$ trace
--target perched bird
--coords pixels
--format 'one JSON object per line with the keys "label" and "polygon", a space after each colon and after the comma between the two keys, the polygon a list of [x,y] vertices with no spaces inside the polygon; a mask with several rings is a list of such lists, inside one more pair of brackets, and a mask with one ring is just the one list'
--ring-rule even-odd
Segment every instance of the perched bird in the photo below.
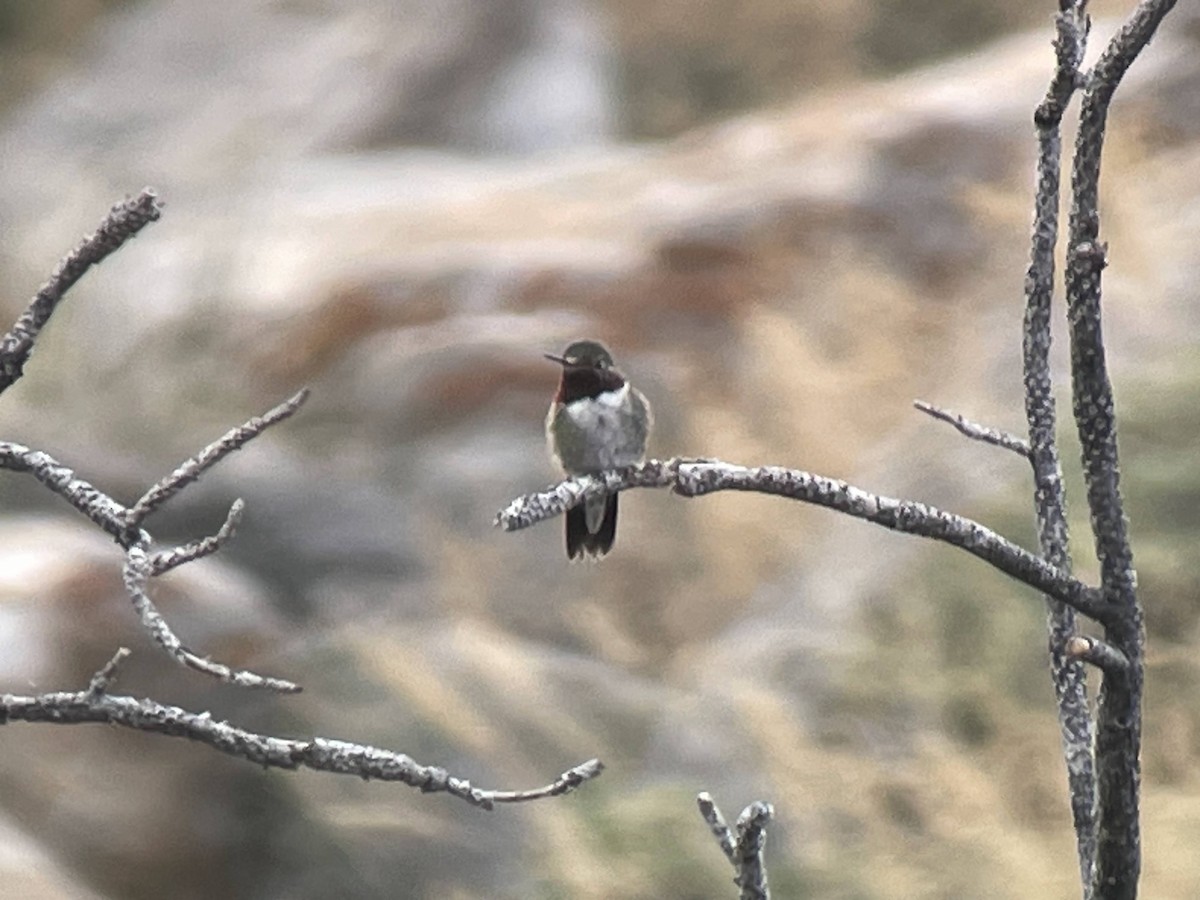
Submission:
{"label": "perched bird", "polygon": [[[548,353],[545,357],[563,366],[560,383],[547,417],[546,430],[550,452],[568,476],[591,474],[643,462],[652,419],[650,406],[641,392],[634,388],[615,367],[610,352],[599,342],[582,340],[570,344],[559,357]],[[566,516],[566,546],[568,557],[574,559],[584,553],[599,558],[610,550],[614,542],[618,505],[618,494],[595,496],[569,510]]]}

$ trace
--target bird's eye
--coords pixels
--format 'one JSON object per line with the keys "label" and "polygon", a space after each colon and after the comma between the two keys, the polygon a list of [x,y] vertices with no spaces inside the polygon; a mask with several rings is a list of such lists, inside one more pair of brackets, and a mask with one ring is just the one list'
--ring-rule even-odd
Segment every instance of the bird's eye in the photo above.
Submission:
{"label": "bird's eye", "polygon": [[608,369],[610,365],[609,361],[605,359],[601,358],[596,361],[597,368],[604,370]]}

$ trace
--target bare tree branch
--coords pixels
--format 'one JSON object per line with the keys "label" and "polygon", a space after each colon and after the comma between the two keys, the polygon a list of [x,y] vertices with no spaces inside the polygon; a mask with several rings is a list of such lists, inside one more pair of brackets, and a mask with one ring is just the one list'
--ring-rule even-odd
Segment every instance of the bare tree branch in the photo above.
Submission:
{"label": "bare tree branch", "polygon": [[739,886],[742,891],[742,900],[769,900],[769,891],[763,858],[766,836],[766,827],[775,814],[770,803],[756,801],[746,808],[739,817],[737,824],[737,842],[740,853],[740,875]]}
{"label": "bare tree branch", "polygon": [[47,453],[10,442],[0,442],[0,468],[18,472],[29,472],[41,483],[60,496],[116,540],[124,549],[149,538],[137,529],[130,529],[125,522],[125,508],[106,494],[85,481],[76,477],[74,471],[59,462]]}
{"label": "bare tree branch", "polygon": [[[258,436],[267,428],[293,415],[307,397],[307,390],[302,390],[283,404],[233,430],[155,485],[131,508],[126,508],[47,454],[12,442],[0,442],[0,468],[30,473],[114,538],[127,554],[124,572],[125,585],[145,627],[168,654],[183,664],[234,684],[292,692],[300,689],[292,682],[237,670],[201,657],[184,647],[152,603],[146,590],[147,579],[185,563],[213,553],[231,538],[243,505],[237,500],[219,533],[172,550],[150,554],[151,536],[140,526],[147,516],[231,452]],[[160,215],[161,207],[153,191],[147,188],[136,198],[114,205],[97,231],[83,240],[62,262],[0,344],[0,392],[18,379],[40,333],[65,294],[89,268],[103,260]]]}
{"label": "bare tree branch", "polygon": [[216,552],[232,539],[240,522],[245,504],[240,498],[232,504],[225,521],[216,535],[200,538],[180,547],[158,552],[150,556],[151,576],[159,576],[180,565],[200,559]]}
{"label": "bare tree branch", "polygon": [[161,207],[154,192],[147,187],[136,197],[114,205],[97,230],[84,238],[80,244],[60,262],[52,276],[38,292],[30,305],[0,342],[0,394],[20,378],[40,332],[68,290],[93,266],[98,264],[132,238],[147,225],[160,217]]}
{"label": "bare tree branch", "polygon": [[[1056,19],[1056,68],[1046,95],[1034,115],[1038,139],[1037,181],[1030,261],[1025,283],[1026,304],[1023,333],[1023,356],[1025,404],[1034,487],[1034,505],[1041,555],[1053,566],[1068,574],[1072,568],[1062,472],[1056,441],[1057,420],[1050,371],[1051,329],[1051,303],[1055,270],[1054,250],[1058,239],[1061,157],[1061,119],[1081,79],[1080,69],[1090,25],[1086,11],[1086,0],[1060,0],[1060,11]],[[1066,653],[1066,645],[1077,633],[1075,609],[1047,595],[1050,668],[1055,693],[1084,898],[1090,897],[1097,847],[1096,820],[1096,788],[1093,752],[1093,725],[1087,697],[1086,671],[1081,661]]]}
{"label": "bare tree branch", "polygon": [[697,796],[697,802],[701,813],[727,859],[736,866],[737,862],[737,851],[735,839],[722,814],[710,794],[703,792]]}
{"label": "bare tree branch", "polygon": [[183,665],[226,682],[249,688],[262,688],[288,693],[300,692],[300,686],[287,680],[263,676],[244,670],[237,670],[218,662],[199,656],[184,646],[154,605],[146,590],[148,580],[154,573],[154,568],[144,546],[136,545],[128,549],[123,572],[124,584],[143,625],[153,638],[170,656]]}
{"label": "bare tree branch", "polygon": [[842,482],[799,470],[776,467],[747,468],[718,461],[651,460],[639,465],[588,476],[567,479],[545,490],[515,499],[496,516],[495,523],[507,531],[520,530],[561,514],[583,500],[588,491],[614,492],[634,488],[671,488],[675,493],[693,498],[724,490],[758,492],[813,503],[896,531],[934,539],[960,548],[1022,582],[1056,598],[1088,616],[1102,621],[1112,614],[1099,592],[976,522],[921,503],[872,494]]}
{"label": "bare tree branch", "polygon": [[231,539],[245,504],[237,500],[217,535],[196,540],[180,547],[151,554],[152,536],[138,525],[150,513],[226,455],[294,413],[309,395],[303,390],[262,417],[256,417],[209,446],[151,489],[142,499],[152,498],[137,516],[46,453],[8,442],[0,442],[0,469],[29,472],[113,537],[127,554],[124,570],[125,586],[144,627],[168,654],[184,665],[230,683],[285,692],[297,692],[301,688],[293,682],[241,670],[204,658],[184,646],[154,605],[147,592],[147,580],[183,564],[210,555]]}
{"label": "bare tree branch", "polygon": [[1096,753],[1099,811],[1097,861],[1093,879],[1093,895],[1104,900],[1131,900],[1136,897],[1141,863],[1139,813],[1140,750],[1144,669],[1144,626],[1120,491],[1113,394],[1107,370],[1101,323],[1101,274],[1106,262],[1106,249],[1099,239],[1098,195],[1101,159],[1109,105],[1123,75],[1150,40],[1163,18],[1175,6],[1174,0],[1143,0],[1110,43],[1087,76],[1081,107],[1072,175],[1072,200],[1068,229],[1066,287],[1071,355],[1073,409],[1081,446],[1088,504],[1105,599],[1118,613],[1105,622],[1104,640],[1126,657],[1129,667],[1123,674],[1104,678],[1098,708]]}
{"label": "bare tree branch", "polygon": [[739,887],[741,900],[769,900],[770,895],[763,855],[767,826],[774,814],[771,804],[758,800],[745,808],[736,823],[736,833],[730,830],[714,800],[708,793],[701,793],[696,798],[701,813],[726,857],[735,869],[734,883]]}
{"label": "bare tree branch", "polygon": [[303,767],[318,771],[351,775],[361,778],[403,782],[426,793],[445,792],[483,809],[492,809],[495,804],[521,802],[565,794],[600,774],[604,766],[593,759],[565,772],[551,784],[526,791],[500,791],[480,789],[438,767],[420,765],[405,754],[377,747],[317,737],[310,740],[285,739],[250,732],[216,720],[208,713],[197,714],[148,699],[108,695],[107,689],[121,660],[129,653],[123,649],[93,678],[87,691],[61,692],[30,696],[0,694],[0,725],[18,721],[60,724],[104,723],[201,742],[227,755],[245,759],[261,766],[293,770]]}
{"label": "bare tree branch", "polygon": [[[1074,93],[1082,84],[1081,66],[1091,25],[1087,12],[1087,0],[1059,0],[1059,14],[1055,17],[1056,37],[1054,43],[1056,55],[1056,68],[1046,95],[1035,111],[1034,119],[1040,139],[1045,138],[1055,143],[1060,143],[1058,128]],[[1051,172],[1056,184],[1060,167],[1056,163]],[[1056,228],[1057,215],[1046,221],[1046,224]],[[1057,160],[1061,154],[1057,151],[1044,158]],[[1044,284],[1049,289],[1050,281]]]}
{"label": "bare tree branch", "polygon": [[1030,458],[1030,447],[1027,441],[1013,434],[976,423],[961,415],[917,399],[913,404],[916,409],[929,415],[934,418],[949,423],[966,437],[1011,451],[1026,459]]}
{"label": "bare tree branch", "polygon": [[307,399],[310,391],[306,388],[260,417],[254,417],[242,425],[232,429],[218,440],[208,445],[199,454],[185,462],[169,475],[150,488],[126,513],[127,525],[137,526],[150,514],[190,484],[197,480],[202,474],[231,453],[239,449],[266,429],[294,415]]}
{"label": "bare tree branch", "polygon": [[98,698],[104,694],[115,680],[119,668],[123,661],[131,655],[129,650],[124,647],[120,647],[109,661],[91,677],[86,694],[88,698]]}
{"label": "bare tree branch", "polygon": [[604,765],[599,759],[593,758],[561,774],[556,781],[544,787],[522,791],[504,791],[496,790],[488,792],[492,803],[516,803],[564,795],[573,791],[585,782],[598,776],[604,770]]}
{"label": "bare tree branch", "polygon": [[1126,656],[1118,649],[1095,637],[1076,634],[1066,645],[1066,653],[1073,658],[1095,666],[1107,674],[1116,677],[1128,674],[1129,662]]}

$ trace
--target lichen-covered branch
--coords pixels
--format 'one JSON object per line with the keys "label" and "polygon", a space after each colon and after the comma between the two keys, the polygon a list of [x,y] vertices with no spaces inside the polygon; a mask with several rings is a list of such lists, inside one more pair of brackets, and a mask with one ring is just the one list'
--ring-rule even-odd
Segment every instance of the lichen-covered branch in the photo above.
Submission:
{"label": "lichen-covered branch", "polygon": [[151,552],[153,537],[140,525],[146,514],[158,508],[203,471],[269,427],[291,415],[306,400],[307,392],[302,391],[264,416],[254,418],[211,445],[161,481],[144,496],[157,498],[136,515],[99,489],[77,477],[73,471],[44,452],[8,442],[0,442],[0,469],[28,472],[103,529],[125,550],[124,580],[127,591],[144,627],[163,650],[183,665],[237,685],[289,692],[299,691],[301,687],[290,681],[238,670],[194,653],[177,637],[150,598],[147,581],[178,566],[214,553],[231,538],[244,504],[236,500],[225,523],[216,535],[200,538],[180,547]]}
{"label": "lichen-covered branch", "polygon": [[508,531],[521,529],[561,514],[581,501],[588,491],[617,491],[635,488],[670,488],[678,494],[691,498],[726,490],[764,493],[823,506],[899,532],[921,536],[959,547],[1020,581],[1067,604],[1090,617],[1103,621],[1111,613],[1099,592],[978,523],[925,504],[873,494],[843,482],[799,470],[771,466],[750,468],[714,460],[677,460],[653,461],[592,476],[569,478],[541,492],[517,498],[496,516],[496,524]]}
{"label": "lichen-covered branch", "polygon": [[262,416],[252,418],[242,425],[232,429],[220,438],[207,446],[198,454],[185,462],[149,489],[126,513],[126,521],[131,526],[137,526],[151,513],[199,478],[202,474],[231,453],[239,449],[268,428],[294,415],[307,399],[309,392],[304,389]]}
{"label": "lichen-covered branch", "polygon": [[734,883],[739,887],[741,900],[769,900],[770,895],[763,855],[766,837],[766,827],[774,816],[773,805],[758,800],[745,808],[739,817],[734,830],[730,829],[715,802],[708,793],[701,793],[696,797],[699,809],[723,852],[735,870]]}
{"label": "lichen-covered branch", "polygon": [[1101,277],[1108,251],[1099,238],[1099,178],[1108,111],[1115,91],[1128,68],[1146,46],[1164,17],[1175,6],[1174,0],[1143,0],[1106,48],[1085,79],[1074,158],[1065,274],[1071,356],[1073,410],[1080,441],[1090,518],[1105,597],[1116,613],[1105,624],[1104,640],[1129,661],[1125,672],[1104,678],[1099,702],[1095,750],[1099,809],[1097,860],[1093,881],[1094,896],[1106,900],[1131,900],[1136,896],[1141,864],[1139,810],[1140,752],[1144,671],[1144,627],[1120,489],[1114,403],[1102,335]]}
{"label": "lichen-covered branch", "polygon": [[487,790],[475,787],[468,780],[453,776],[440,767],[420,765],[403,753],[361,744],[323,738],[289,739],[254,733],[214,719],[209,713],[195,713],[147,699],[108,694],[108,689],[127,650],[123,649],[93,677],[87,689],[76,692],[58,692],[31,696],[0,694],[0,725],[17,722],[68,724],[101,723],[191,740],[265,767],[293,770],[301,768],[378,780],[402,782],[426,792],[445,792],[483,809],[492,809],[496,804],[523,802],[565,794],[600,774],[604,766],[595,758],[571,769],[548,785],[524,791]]}
{"label": "lichen-covered branch", "polygon": [[216,534],[196,539],[182,546],[157,552],[148,557],[152,576],[161,575],[179,566],[214,554],[232,539],[241,520],[245,505],[243,500],[239,498],[232,504],[225,521]]}
{"label": "lichen-covered branch", "polygon": [[259,675],[249,671],[234,669],[226,665],[198,655],[182,644],[149,597],[147,585],[154,572],[154,567],[144,546],[137,544],[127,551],[123,574],[124,585],[143,626],[163,650],[180,664],[228,683],[251,688],[262,688],[287,693],[300,692],[300,686],[287,680]]}
{"label": "lichen-covered branch", "polygon": [[[1056,67],[1045,98],[1034,114],[1038,143],[1037,175],[1030,262],[1026,277],[1023,337],[1023,375],[1031,461],[1034,484],[1034,506],[1041,555],[1060,571],[1070,572],[1072,567],[1061,464],[1056,442],[1057,417],[1051,379],[1051,304],[1055,271],[1054,251],[1058,238],[1061,159],[1061,120],[1079,83],[1089,27],[1085,0],[1061,0],[1056,26]],[[1086,671],[1081,661],[1067,653],[1066,645],[1077,633],[1075,609],[1047,595],[1050,669],[1055,695],[1084,897],[1089,898],[1097,848],[1096,819],[1096,789],[1093,750],[1093,721],[1088,704]]]}
{"label": "lichen-covered branch", "polygon": [[1026,459],[1030,458],[1030,448],[1028,442],[1014,434],[977,423],[962,415],[921,400],[916,400],[913,404],[916,409],[938,420],[948,423],[965,436],[971,439],[1010,451]]}
{"label": "lichen-covered branch", "polygon": [[83,239],[77,247],[61,261],[51,277],[36,294],[30,305],[0,342],[0,394],[20,378],[39,333],[69,289],[93,266],[98,264],[134,237],[145,226],[159,218],[161,207],[153,190],[146,188],[136,197],[114,205],[97,230]]}
{"label": "lichen-covered branch", "polygon": [[[0,441],[0,469],[28,473],[98,525],[126,551],[124,582],[144,627],[167,653],[184,665],[235,684],[290,692],[300,690],[293,682],[233,669],[198,655],[184,646],[151,601],[147,587],[149,579],[187,562],[212,554],[231,538],[242,509],[241,500],[236,502],[218,534],[192,541],[182,547],[151,552],[152,536],[140,526],[146,518],[208,469],[270,427],[294,414],[308,397],[305,389],[264,415],[235,428],[153,486],[132,508],[126,508],[46,453],[16,443]],[[41,331],[68,290],[93,266],[119,248],[160,215],[161,207],[153,190],[145,189],[137,198],[114,205],[99,228],[61,261],[55,272],[0,343],[0,392],[18,379]]]}
{"label": "lichen-covered branch", "polygon": [[0,469],[30,473],[42,484],[61,497],[126,548],[140,541],[142,537],[136,529],[131,529],[125,524],[124,507],[105,493],[75,475],[74,471],[47,453],[11,442],[0,442]]}

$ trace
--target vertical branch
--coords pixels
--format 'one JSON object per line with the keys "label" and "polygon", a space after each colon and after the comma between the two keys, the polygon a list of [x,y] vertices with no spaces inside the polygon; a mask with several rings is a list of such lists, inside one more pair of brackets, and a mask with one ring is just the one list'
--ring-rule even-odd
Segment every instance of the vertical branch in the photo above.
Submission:
{"label": "vertical branch", "polygon": [[[1023,355],[1025,400],[1035,492],[1034,497],[1040,549],[1047,562],[1066,573],[1071,570],[1064,487],[1056,439],[1056,409],[1050,374],[1051,325],[1050,320],[1060,199],[1061,143],[1061,120],[1079,81],[1079,69],[1085,50],[1088,25],[1085,0],[1060,0],[1060,11],[1056,19],[1056,69],[1046,96],[1035,112],[1038,142],[1037,180],[1031,256],[1025,284],[1026,302],[1023,333]],[[1093,729],[1088,706],[1086,673],[1082,660],[1068,655],[1066,647],[1076,630],[1075,610],[1047,595],[1050,667],[1057,707],[1084,898],[1089,897],[1096,854],[1096,783],[1092,751]]]}
{"label": "vertical branch", "polygon": [[1120,491],[1113,395],[1106,364],[1101,323],[1101,277],[1107,249],[1099,242],[1098,190],[1102,149],[1109,105],[1120,80],[1174,4],[1174,0],[1143,0],[1089,73],[1081,107],[1074,161],[1066,275],[1074,412],[1080,440],[1090,516],[1105,597],[1121,612],[1105,623],[1105,641],[1127,658],[1128,668],[1122,673],[1107,673],[1101,689],[1097,725],[1096,752],[1099,810],[1097,861],[1093,884],[1097,898],[1135,898],[1140,870],[1139,786],[1140,775],[1141,705],[1144,676],[1144,628]]}

